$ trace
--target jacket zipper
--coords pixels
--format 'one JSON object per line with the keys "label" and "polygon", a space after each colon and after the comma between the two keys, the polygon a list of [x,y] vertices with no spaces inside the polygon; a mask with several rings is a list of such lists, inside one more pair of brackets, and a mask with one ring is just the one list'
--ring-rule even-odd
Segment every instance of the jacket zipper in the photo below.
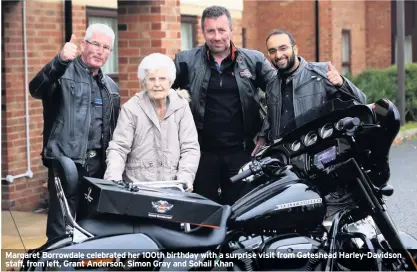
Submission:
{"label": "jacket zipper", "polygon": [[[87,130],[87,140],[88,138],[89,138],[89,134],[91,122],[91,106],[88,107],[88,112],[87,114],[88,118],[87,127],[86,132]],[[86,142],[84,152],[85,156],[84,158],[83,167],[85,167],[88,157],[87,159],[88,141],[89,143],[88,139]],[[89,91],[88,94],[88,102],[89,100],[91,104],[91,91]],[[89,74],[90,76],[90,85],[92,88],[92,81],[91,74]],[[86,169],[87,171],[88,173],[88,169]]]}
{"label": "jacket zipper", "polygon": [[[281,131],[280,124],[281,117],[280,114],[281,114],[282,100],[281,92],[278,92],[279,100],[277,101],[279,102],[278,109],[275,113],[275,117],[278,122],[276,129],[275,138],[279,138],[280,136],[280,129]],[[273,141],[276,139],[270,139]],[[278,83],[281,84],[281,82]]]}
{"label": "jacket zipper", "polygon": [[222,71],[221,70],[219,71],[220,77],[220,87],[222,87]]}
{"label": "jacket zipper", "polygon": [[71,96],[70,114],[70,137],[71,141],[74,141],[74,116],[75,98],[75,88],[73,83],[71,83],[71,90],[72,98]]}

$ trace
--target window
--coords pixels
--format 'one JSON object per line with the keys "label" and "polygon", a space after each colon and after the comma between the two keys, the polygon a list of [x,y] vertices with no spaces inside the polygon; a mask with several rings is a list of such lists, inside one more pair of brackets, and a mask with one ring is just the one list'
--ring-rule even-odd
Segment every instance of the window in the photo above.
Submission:
{"label": "window", "polygon": [[342,29],[342,72],[341,70],[342,75],[347,75],[345,74],[351,73],[351,34],[350,30],[348,30],[344,29],[343,31]]}
{"label": "window", "polygon": [[196,20],[197,20],[195,16],[191,16],[183,15],[181,17],[181,50],[186,50],[194,48],[196,45],[196,41],[195,37],[196,29],[195,30],[196,24]]}
{"label": "window", "polygon": [[115,9],[99,8],[87,7],[87,22],[88,26],[95,23],[100,23],[109,25],[113,30],[115,34],[115,38],[114,42],[113,49],[107,62],[102,68],[103,72],[110,76],[117,81],[118,69],[118,29],[117,10]]}
{"label": "window", "polygon": [[[407,63],[411,63],[413,62],[412,49],[413,51],[412,44],[412,36],[405,36],[404,45],[404,62]],[[397,47],[398,42],[396,37],[395,52],[395,64],[397,64],[397,51],[398,45]]]}

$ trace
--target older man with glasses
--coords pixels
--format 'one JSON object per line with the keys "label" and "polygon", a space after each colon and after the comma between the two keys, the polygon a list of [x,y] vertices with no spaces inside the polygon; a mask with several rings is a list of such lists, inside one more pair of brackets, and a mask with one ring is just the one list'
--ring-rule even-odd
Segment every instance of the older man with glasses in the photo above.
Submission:
{"label": "older man with glasses", "polygon": [[[76,37],[73,33],[70,41],[66,43],[62,49],[31,81],[29,85],[30,93],[34,98],[42,100],[44,109],[44,124],[42,157],[43,163],[48,169],[49,208],[46,233],[49,241],[55,238],[65,234],[65,227],[53,180],[51,161],[58,156],[67,156],[75,162],[80,176],[102,178],[105,171],[105,151],[115,128],[120,106],[120,100],[119,89],[113,80],[102,72],[101,68],[108,60],[112,50],[115,35],[113,30],[108,26],[103,24],[93,24],[87,28],[85,36],[80,45],[80,55],[78,55],[78,47],[75,42]],[[75,208],[75,199],[69,199],[70,207]]]}

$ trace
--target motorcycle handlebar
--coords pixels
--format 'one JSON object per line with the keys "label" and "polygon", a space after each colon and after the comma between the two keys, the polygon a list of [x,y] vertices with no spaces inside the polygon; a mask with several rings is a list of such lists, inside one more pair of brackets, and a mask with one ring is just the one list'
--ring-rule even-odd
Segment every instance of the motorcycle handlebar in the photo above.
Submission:
{"label": "motorcycle handlebar", "polygon": [[253,174],[252,173],[251,169],[248,169],[244,171],[240,173],[239,173],[236,175],[231,177],[230,180],[233,184],[234,183],[245,178],[246,178]]}
{"label": "motorcycle handlebar", "polygon": [[353,117],[347,117],[338,121],[336,126],[338,130],[344,130],[349,131],[353,129],[359,125],[360,123],[360,119],[356,117],[352,118]]}

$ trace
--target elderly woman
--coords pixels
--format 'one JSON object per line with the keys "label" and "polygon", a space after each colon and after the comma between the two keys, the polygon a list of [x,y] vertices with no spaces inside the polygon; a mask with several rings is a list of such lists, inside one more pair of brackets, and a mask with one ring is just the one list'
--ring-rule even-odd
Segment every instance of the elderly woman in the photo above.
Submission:
{"label": "elderly woman", "polygon": [[172,180],[179,180],[186,181],[188,191],[192,191],[193,184],[200,159],[200,148],[196,129],[189,105],[189,93],[185,90],[177,90],[170,89],[176,77],[176,69],[172,59],[165,55],[157,53],[145,57],[138,67],[138,75],[143,91],[136,94],[126,103],[122,107],[112,139],[107,150],[107,169],[103,179],[119,181],[123,180],[133,182]]}

